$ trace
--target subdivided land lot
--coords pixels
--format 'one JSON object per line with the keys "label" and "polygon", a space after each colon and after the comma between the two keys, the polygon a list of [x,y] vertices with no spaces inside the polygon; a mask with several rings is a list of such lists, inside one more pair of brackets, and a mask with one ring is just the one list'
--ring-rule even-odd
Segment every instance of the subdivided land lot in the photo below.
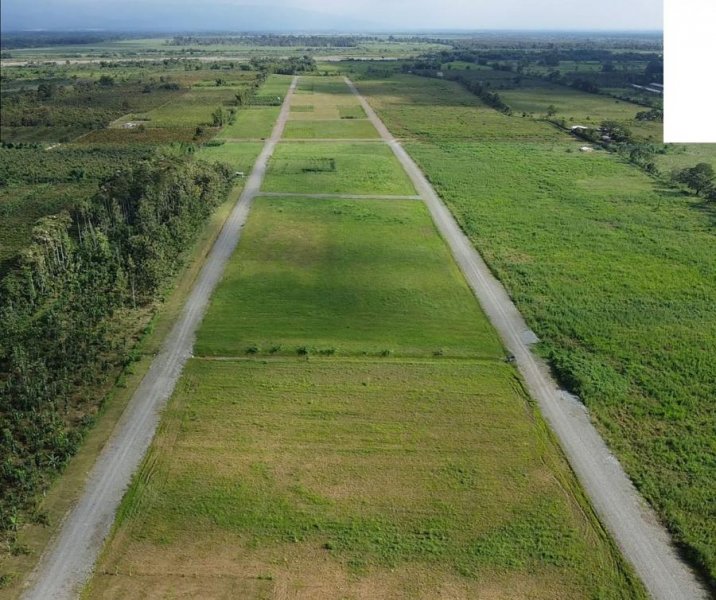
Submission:
{"label": "subdivided land lot", "polygon": [[257,199],[238,248],[217,291],[198,336],[198,342],[144,465],[124,500],[115,529],[87,593],[89,597],[201,595],[211,597],[274,598],[431,598],[447,596],[458,598],[641,598],[644,594],[594,516],[548,430],[522,388],[519,378],[433,227],[425,207],[418,201],[269,198]]}

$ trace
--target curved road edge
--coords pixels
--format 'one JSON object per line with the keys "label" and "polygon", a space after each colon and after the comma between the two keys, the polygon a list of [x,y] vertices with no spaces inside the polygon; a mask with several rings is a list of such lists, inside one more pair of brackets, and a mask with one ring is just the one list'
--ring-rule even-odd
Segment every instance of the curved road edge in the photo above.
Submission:
{"label": "curved road edge", "polygon": [[296,87],[298,78],[294,77],[285,98],[277,121],[259,156],[239,198],[205,262],[183,310],[119,421],[87,478],[82,496],[65,518],[58,535],[49,545],[25,583],[24,600],[69,600],[77,597],[90,576],[114,521],[116,512],[133,475],[144,457],[156,431],[161,412],[172,393],[186,362],[191,355],[196,330],[202,319],[212,293],[222,275],[226,264],[238,242],[253,200],[259,192],[271,154],[282,135],[289,112],[290,99]]}
{"label": "curved road edge", "polygon": [[429,209],[436,227],[446,242],[472,290],[507,348],[515,356],[515,361],[532,397],[536,399],[543,415],[552,429],[596,512],[626,558],[632,565],[652,597],[658,600],[693,600],[707,598],[707,593],[690,568],[680,559],[668,533],[638,492],[591,422],[586,407],[574,396],[559,388],[544,361],[531,352],[528,345],[537,341],[499,280],[495,277],[420,169],[390,132],[350,79],[346,77],[345,82],[360,101],[369,118],[400,162]]}

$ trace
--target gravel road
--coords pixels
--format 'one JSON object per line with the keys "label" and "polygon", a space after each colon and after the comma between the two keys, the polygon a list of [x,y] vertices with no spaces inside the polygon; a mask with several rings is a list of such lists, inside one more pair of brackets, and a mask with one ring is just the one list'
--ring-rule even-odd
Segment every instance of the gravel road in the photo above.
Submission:
{"label": "gravel road", "polygon": [[645,503],[593,425],[584,405],[576,398],[558,387],[545,363],[530,351],[529,345],[537,341],[502,285],[492,274],[480,256],[419,168],[385,126],[351,81],[346,78],[346,82],[360,101],[368,116],[403,166],[427,206],[438,229],[450,248],[466,279],[505,345],[512,354],[533,398],[538,402],[542,413],[554,432],[598,515],[613,537],[624,555],[633,566],[653,598],[660,600],[689,600],[707,598],[707,594],[687,565],[679,558],[667,532],[660,524],[655,514]]}
{"label": "gravel road", "polygon": [[191,355],[195,332],[202,319],[212,293],[222,274],[226,263],[235,249],[252,202],[261,187],[269,158],[282,134],[289,112],[289,102],[298,81],[294,77],[271,136],[266,142],[240,197],[208,256],[184,309],[131,400],[108,442],[88,476],[84,491],[76,506],[68,514],[58,535],[45,552],[28,580],[22,597],[28,600],[62,600],[76,598],[89,577],[114,520],[116,511],[132,476],[146,453],[159,421],[160,413],[171,395],[185,363]]}

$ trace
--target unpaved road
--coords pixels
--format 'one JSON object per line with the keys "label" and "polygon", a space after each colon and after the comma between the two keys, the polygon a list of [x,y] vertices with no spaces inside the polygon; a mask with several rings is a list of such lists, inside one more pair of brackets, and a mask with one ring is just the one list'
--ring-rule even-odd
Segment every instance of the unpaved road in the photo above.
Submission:
{"label": "unpaved road", "polygon": [[346,78],[346,82],[360,101],[368,116],[403,166],[427,206],[438,229],[450,248],[467,281],[508,349],[512,354],[533,398],[538,401],[542,413],[557,436],[564,451],[601,520],[608,529],[626,558],[633,566],[654,599],[661,600],[689,600],[707,598],[707,594],[687,565],[680,560],[665,529],[660,525],[656,516],[643,500],[592,424],[586,409],[580,401],[558,387],[545,363],[530,351],[529,344],[536,340],[502,285],[492,274],[419,168],[388,130],[351,81]]}
{"label": "unpaved road", "polygon": [[45,552],[27,582],[23,598],[35,600],[61,600],[75,598],[90,575],[100,551],[113,523],[117,508],[132,477],[144,456],[154,435],[162,409],[170,396],[186,361],[191,355],[195,331],[201,320],[212,293],[222,274],[227,261],[235,249],[252,202],[261,186],[269,159],[282,132],[289,113],[289,101],[298,81],[294,78],[271,136],[266,142],[240,197],[209,255],[181,314],[132,399],[89,475],[80,501],[67,516],[57,537]]}

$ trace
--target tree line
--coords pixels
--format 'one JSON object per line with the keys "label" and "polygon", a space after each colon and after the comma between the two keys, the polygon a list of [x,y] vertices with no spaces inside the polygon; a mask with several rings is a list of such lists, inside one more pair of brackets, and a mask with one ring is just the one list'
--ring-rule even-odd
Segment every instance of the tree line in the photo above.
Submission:
{"label": "tree line", "polygon": [[175,36],[166,42],[169,46],[202,46],[225,45],[241,45],[287,47],[356,47],[359,42],[376,41],[377,37],[318,35],[273,35],[265,34],[263,35],[224,36],[199,36],[187,35]]}
{"label": "tree line", "polygon": [[3,333],[0,337],[0,536],[12,547],[14,533],[23,521],[33,517],[37,497],[76,450],[84,432],[101,404],[97,391],[128,359],[141,317],[159,298],[163,283],[178,269],[184,253],[216,205],[226,197],[230,180],[229,169],[175,156],[159,155],[108,177],[93,196],[78,201],[70,209],[40,220],[34,228],[31,243],[22,250],[12,270],[0,280],[0,321]]}
{"label": "tree line", "polygon": [[504,101],[498,93],[490,89],[480,81],[460,71],[440,71],[439,65],[424,61],[419,61],[415,63],[404,63],[401,69],[405,72],[426,77],[440,77],[448,80],[457,82],[479,98],[488,106],[496,110],[505,114],[512,114],[511,108]]}

